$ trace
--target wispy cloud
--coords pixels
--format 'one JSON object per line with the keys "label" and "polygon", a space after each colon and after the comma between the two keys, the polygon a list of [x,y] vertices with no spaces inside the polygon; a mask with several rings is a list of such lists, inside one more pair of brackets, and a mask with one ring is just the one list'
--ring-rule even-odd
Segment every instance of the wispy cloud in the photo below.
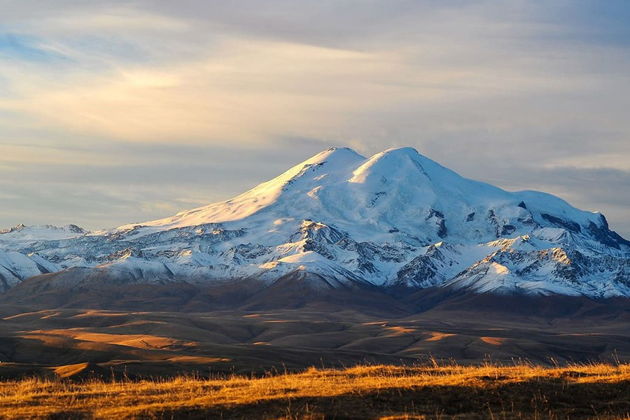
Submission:
{"label": "wispy cloud", "polygon": [[0,33],[0,58],[7,60],[22,60],[40,62],[47,62],[55,60],[64,59],[64,57],[53,49],[49,48],[40,44],[37,38],[31,36],[12,33]]}

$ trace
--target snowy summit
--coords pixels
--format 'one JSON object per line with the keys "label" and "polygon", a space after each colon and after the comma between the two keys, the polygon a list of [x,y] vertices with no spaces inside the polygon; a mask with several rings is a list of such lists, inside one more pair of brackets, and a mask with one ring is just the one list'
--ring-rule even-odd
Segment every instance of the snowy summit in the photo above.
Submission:
{"label": "snowy summit", "polygon": [[431,287],[453,288],[478,293],[583,295],[593,297],[630,296],[630,243],[609,229],[604,215],[580,210],[552,195],[533,191],[511,192],[463,177],[409,148],[390,149],[367,158],[348,148],[330,148],[293,167],[281,175],[227,201],[215,203],[158,220],[122,226],[112,230],[90,233],[72,225],[62,228],[20,226],[0,232],[0,288],[7,290],[25,279],[44,273],[59,273],[49,277],[50,286],[79,284],[87,281],[144,283],[236,281],[246,279],[269,285],[289,275],[303,280],[309,287],[326,288],[361,286],[424,288]]}

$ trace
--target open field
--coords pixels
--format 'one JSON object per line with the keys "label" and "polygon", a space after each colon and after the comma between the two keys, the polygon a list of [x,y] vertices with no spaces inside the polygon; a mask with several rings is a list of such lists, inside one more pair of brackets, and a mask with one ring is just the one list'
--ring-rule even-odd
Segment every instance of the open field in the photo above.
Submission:
{"label": "open field", "polygon": [[569,310],[552,301],[552,310],[511,305],[511,311],[496,310],[487,302],[475,302],[472,310],[463,305],[436,308],[413,314],[368,313],[350,308],[334,311],[315,308],[195,312],[137,311],[65,308],[47,309],[0,305],[0,418],[340,418],[429,418],[433,419],[589,418],[610,419],[627,418],[630,411],[630,336],[627,306],[578,301]]}
{"label": "open field", "polygon": [[182,377],[167,380],[121,381],[88,380],[79,382],[58,380],[30,379],[0,382],[0,413],[7,418],[298,418],[318,419],[323,418],[349,419],[354,418],[501,419],[524,418],[573,419],[580,418],[621,419],[630,416],[630,365],[592,364],[550,368],[528,365],[502,366],[431,366],[427,367],[361,366],[338,370],[310,368],[302,372],[248,377],[234,375],[209,379]]}

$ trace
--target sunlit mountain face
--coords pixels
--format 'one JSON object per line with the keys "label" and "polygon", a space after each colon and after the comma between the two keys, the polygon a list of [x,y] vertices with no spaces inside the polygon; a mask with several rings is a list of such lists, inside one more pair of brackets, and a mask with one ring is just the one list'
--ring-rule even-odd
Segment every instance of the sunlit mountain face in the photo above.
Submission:
{"label": "sunlit mountain face", "polygon": [[208,285],[248,282],[258,291],[290,278],[309,290],[361,287],[458,290],[475,293],[543,295],[580,295],[598,298],[630,295],[630,243],[609,229],[604,215],[580,210],[553,195],[531,191],[512,192],[462,177],[410,148],[390,149],[367,158],[348,148],[330,148],[293,167],[277,177],[231,199],[184,212],[159,220],[125,225],[115,229],[87,232],[76,226],[17,226],[0,234],[0,285],[4,291],[14,288],[36,295],[37,290],[131,284],[158,284],[183,283]]}

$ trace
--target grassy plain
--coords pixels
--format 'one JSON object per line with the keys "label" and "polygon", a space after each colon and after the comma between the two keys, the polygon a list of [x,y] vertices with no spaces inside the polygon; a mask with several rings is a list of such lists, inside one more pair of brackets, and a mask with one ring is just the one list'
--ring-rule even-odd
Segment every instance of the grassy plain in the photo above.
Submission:
{"label": "grassy plain", "polygon": [[489,302],[475,302],[472,309],[458,305],[405,315],[369,314],[353,309],[335,310],[287,309],[267,311],[147,312],[64,308],[42,309],[0,304],[0,418],[35,418],[60,419],[107,418],[368,419],[375,418],[404,419],[619,419],[630,418],[630,351],[628,304],[578,302],[569,308],[552,301],[553,310],[510,305],[521,312],[495,310]]}
{"label": "grassy plain", "polygon": [[[437,365],[406,367],[386,365],[359,366],[343,369],[320,369],[312,367],[301,372],[285,373],[271,373],[261,376],[230,375],[212,378],[181,377],[151,380],[70,380],[34,378],[0,382],[0,412],[4,418],[173,418],[360,419],[578,419],[582,418],[615,419],[630,419],[630,364],[593,364],[546,367],[525,364],[500,366],[488,364],[474,366]],[[80,364],[66,369],[86,369]]]}

